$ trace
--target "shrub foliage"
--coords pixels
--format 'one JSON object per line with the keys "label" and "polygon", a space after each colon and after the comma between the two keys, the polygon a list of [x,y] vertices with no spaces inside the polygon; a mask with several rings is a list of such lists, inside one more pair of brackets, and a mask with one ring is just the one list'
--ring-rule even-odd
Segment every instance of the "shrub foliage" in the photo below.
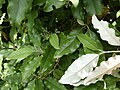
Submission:
{"label": "shrub foliage", "polygon": [[[119,68],[115,70],[117,74],[117,76],[108,75],[104,75],[103,80],[86,86],[82,85],[75,87],[77,86],[65,85],[58,82],[67,69],[72,63],[76,59],[83,55],[90,54],[98,54],[104,51],[119,51],[119,46],[110,45],[108,42],[103,40],[100,36],[97,29],[94,28],[92,24],[92,16],[95,15],[97,16],[99,20],[103,20],[109,22],[109,27],[114,28],[116,36],[120,37],[120,16],[120,0],[0,0],[0,17],[1,15],[0,24],[0,90],[103,90],[107,87],[107,90],[120,90]],[[120,52],[116,53],[109,53],[100,55],[98,62],[98,67],[102,61],[106,61],[109,57],[114,56]]]}

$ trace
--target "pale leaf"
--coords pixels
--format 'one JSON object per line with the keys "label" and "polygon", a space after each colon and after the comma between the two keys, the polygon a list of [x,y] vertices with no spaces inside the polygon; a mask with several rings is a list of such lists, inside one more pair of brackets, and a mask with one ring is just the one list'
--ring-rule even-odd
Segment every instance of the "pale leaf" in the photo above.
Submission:
{"label": "pale leaf", "polygon": [[80,84],[84,84],[83,83],[82,79],[86,78],[88,75],[93,69],[93,68],[97,66],[98,58],[99,60],[99,55],[97,54],[88,54],[84,55],[80,57],[76,60],[68,67],[67,71],[65,71],[65,73],[61,78],[59,81],[60,83],[65,84],[69,84],[75,86],[79,86]]}
{"label": "pale leaf", "polygon": [[5,19],[5,13],[3,13],[2,17],[0,19],[0,26],[3,22],[4,17]]}
{"label": "pale leaf", "polygon": [[106,21],[101,20],[100,22],[94,14],[92,17],[92,23],[95,29],[98,29],[98,33],[100,34],[101,39],[105,40],[106,41],[111,45],[118,46],[120,46],[120,41],[119,36],[118,38],[115,34],[115,30],[111,28],[109,28],[109,23]]}
{"label": "pale leaf", "polygon": [[75,7],[77,7],[79,3],[79,0],[70,0],[74,6]]}
{"label": "pale leaf", "polygon": [[88,85],[92,83],[96,83],[98,80],[102,80],[103,76],[106,74],[111,74],[112,75],[114,70],[116,70],[116,68],[120,67],[120,55],[116,55],[115,57],[111,57],[107,60],[109,61],[105,61],[101,62],[100,66],[98,67],[96,67],[96,69],[90,73],[89,74],[87,78],[85,79],[84,84],[84,85]]}

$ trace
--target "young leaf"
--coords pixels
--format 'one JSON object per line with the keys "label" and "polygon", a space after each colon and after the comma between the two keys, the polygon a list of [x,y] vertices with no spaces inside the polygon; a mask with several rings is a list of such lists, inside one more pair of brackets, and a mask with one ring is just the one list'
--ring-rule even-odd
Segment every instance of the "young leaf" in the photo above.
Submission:
{"label": "young leaf", "polygon": [[23,47],[25,48],[21,48],[17,50],[12,52],[11,54],[6,57],[9,59],[23,59],[27,57],[28,56],[33,53],[33,49],[28,47]]}
{"label": "young leaf", "polygon": [[111,28],[109,28],[109,23],[106,21],[101,20],[100,22],[94,14],[92,17],[92,23],[94,27],[94,28],[99,30],[98,33],[100,33],[100,37],[104,40],[108,42],[110,45],[119,46],[120,46],[120,41],[119,36],[118,38],[115,34],[115,30]]}
{"label": "young leaf", "polygon": [[83,83],[82,79],[86,78],[88,75],[93,69],[93,68],[97,66],[98,58],[99,60],[99,55],[97,54],[88,54],[84,55],[80,57],[71,64],[65,72],[65,74],[61,77],[62,78],[58,81],[63,84],[68,84],[76,86],[79,86],[80,84],[84,84]]}
{"label": "young leaf", "polygon": [[79,0],[68,0],[71,1],[75,8],[76,7],[77,7],[79,3]]}
{"label": "young leaf", "polygon": [[50,43],[55,49],[59,49],[59,41],[58,37],[56,33],[52,34],[51,33],[50,40],[49,38]]}
{"label": "young leaf", "polygon": [[41,55],[40,57],[36,57],[32,60],[28,61],[30,62],[28,63],[21,68],[22,76],[22,81],[25,81],[36,69],[40,64],[42,57]]}
{"label": "young leaf", "polygon": [[111,57],[107,60],[109,61],[105,61],[101,62],[100,66],[95,69],[94,71],[90,72],[90,73],[86,79],[85,78],[84,85],[89,85],[89,84],[97,82],[98,80],[102,80],[103,76],[106,74],[112,74],[112,71],[115,70],[116,70],[116,68],[120,67],[120,55],[116,55],[115,57]]}
{"label": "young leaf", "polygon": [[49,89],[50,90],[67,90],[64,86],[57,82],[54,78],[50,77],[46,79],[44,83],[45,83],[45,84]]}

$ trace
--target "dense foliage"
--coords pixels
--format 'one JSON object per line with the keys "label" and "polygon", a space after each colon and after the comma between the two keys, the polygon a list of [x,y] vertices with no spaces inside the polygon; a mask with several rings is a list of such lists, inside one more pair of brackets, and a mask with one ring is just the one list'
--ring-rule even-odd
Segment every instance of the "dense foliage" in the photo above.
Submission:
{"label": "dense foliage", "polygon": [[[94,29],[90,19],[94,13],[100,20],[104,20],[110,23],[110,27],[115,29],[116,34],[119,38],[120,34],[120,10],[119,12],[120,6],[120,0],[0,0],[0,14],[1,18],[0,23],[0,78],[0,90],[104,90],[105,85],[103,81],[99,81],[93,84],[87,86],[81,85],[76,87],[69,85],[63,85],[58,82],[64,73],[74,60],[83,55],[88,54],[98,54],[102,51],[110,51],[114,50],[115,51],[119,50],[119,46],[115,46],[111,45],[107,42],[101,39],[99,34],[98,34],[96,29]],[[110,75],[104,75],[104,81],[106,82],[106,86],[107,90],[120,90],[120,84],[119,67],[117,71],[118,76],[117,77]],[[99,59],[98,66],[102,61],[106,61],[110,57],[120,53],[109,53],[107,54],[102,54]]]}

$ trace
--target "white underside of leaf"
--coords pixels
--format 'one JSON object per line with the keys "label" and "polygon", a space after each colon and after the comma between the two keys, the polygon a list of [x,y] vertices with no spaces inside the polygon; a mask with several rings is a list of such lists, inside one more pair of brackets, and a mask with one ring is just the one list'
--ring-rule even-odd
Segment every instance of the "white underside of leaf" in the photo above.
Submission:
{"label": "white underside of leaf", "polygon": [[101,39],[105,40],[106,41],[111,45],[120,46],[120,41],[119,36],[118,38],[115,34],[115,30],[111,28],[109,28],[109,23],[106,21],[101,20],[100,22],[94,14],[92,17],[92,23],[95,29],[98,29],[98,33],[100,34]]}
{"label": "white underside of leaf", "polygon": [[84,85],[89,85],[89,84],[97,82],[98,80],[102,80],[103,76],[106,74],[112,74],[112,71],[115,70],[116,70],[116,68],[120,67],[120,55],[116,55],[115,57],[111,57],[107,60],[109,61],[105,61],[101,62],[100,66],[96,68],[93,72],[91,72],[85,80],[84,83]]}
{"label": "white underside of leaf", "polygon": [[80,57],[71,64],[65,72],[65,73],[61,78],[59,81],[60,83],[65,84],[69,84],[75,86],[79,86],[80,84],[84,84],[83,83],[82,79],[86,78],[88,75],[88,74],[94,69],[92,68],[97,66],[98,58],[99,60],[99,55],[97,54],[87,54],[85,55],[84,55]]}

